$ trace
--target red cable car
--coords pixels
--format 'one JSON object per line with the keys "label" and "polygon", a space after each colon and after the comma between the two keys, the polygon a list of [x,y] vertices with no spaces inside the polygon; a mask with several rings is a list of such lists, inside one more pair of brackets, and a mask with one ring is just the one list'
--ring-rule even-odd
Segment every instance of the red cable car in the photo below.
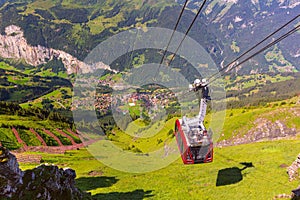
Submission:
{"label": "red cable car", "polygon": [[182,122],[182,120],[177,120],[175,126],[175,134],[179,150],[184,164],[209,163],[208,162],[213,162],[213,143],[206,130],[200,130],[197,128],[193,130],[193,129],[188,132],[184,132],[185,128],[181,126]]}
{"label": "red cable car", "polygon": [[184,164],[207,163],[213,161],[213,142],[210,134],[208,134],[203,124],[203,121],[205,117],[206,113],[207,105],[207,101],[211,99],[208,94],[208,90],[206,80],[201,81],[197,79],[194,84],[190,86],[190,89],[196,92],[200,89],[202,89],[202,98],[200,103],[200,107],[199,116],[194,118],[188,118],[184,116],[182,119],[176,120],[175,127],[175,134],[179,150]]}

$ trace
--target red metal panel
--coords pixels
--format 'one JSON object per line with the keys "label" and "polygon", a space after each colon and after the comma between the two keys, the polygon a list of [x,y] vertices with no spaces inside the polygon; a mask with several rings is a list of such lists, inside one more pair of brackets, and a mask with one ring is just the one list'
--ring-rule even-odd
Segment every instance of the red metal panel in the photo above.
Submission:
{"label": "red metal panel", "polygon": [[[182,130],[181,125],[179,120],[176,120],[175,127],[175,134],[178,146],[179,152],[180,150],[181,157],[183,161],[184,164],[194,164],[194,160],[193,160],[191,155],[190,148],[188,147],[186,139],[183,131]],[[183,152],[180,145],[181,142],[178,139],[179,136],[182,141],[184,146]],[[178,137],[178,133],[180,134]]]}

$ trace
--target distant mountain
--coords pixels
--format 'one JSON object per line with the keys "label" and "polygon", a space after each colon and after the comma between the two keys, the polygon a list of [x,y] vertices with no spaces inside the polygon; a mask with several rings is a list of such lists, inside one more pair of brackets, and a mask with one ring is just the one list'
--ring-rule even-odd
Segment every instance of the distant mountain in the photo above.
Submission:
{"label": "distant mountain", "polygon": [[[0,1],[0,30],[5,36],[5,28],[11,25],[19,26],[24,31],[24,35],[29,45],[55,49],[65,52],[81,60],[98,44],[116,33],[136,27],[147,26],[165,27],[172,29],[176,22],[184,0],[173,1],[169,0],[125,0],[112,0],[108,1],[100,0],[77,1],[73,0],[54,1],[50,0],[39,1],[35,0],[27,1],[9,0],[11,1]],[[190,36],[199,42],[212,56],[218,66],[223,67],[236,57],[292,18],[299,14],[300,0],[271,0],[265,1],[253,0],[249,1],[233,0],[212,0],[207,3],[202,14],[198,19],[190,32]],[[300,34],[297,33],[246,63],[240,72],[247,73],[270,72],[295,72],[300,70]],[[178,30],[182,32],[186,31],[202,1],[191,0],[179,26]]]}
{"label": "distant mountain", "polygon": [[[299,14],[300,4],[300,0],[271,0],[267,1],[259,0],[244,1],[240,0],[213,0],[208,3],[200,20],[214,33],[218,41],[216,45],[209,47],[208,49],[214,57],[217,63],[223,66],[264,38],[269,34]],[[299,32],[286,39],[274,47],[270,48],[263,54],[259,55],[246,64],[242,71],[255,73],[260,71],[267,72],[273,71],[276,72],[295,72],[300,70],[300,35]],[[198,9],[200,2],[197,0],[191,0],[188,7],[191,9]],[[291,28],[300,22],[300,18],[287,28]],[[279,34],[285,33],[289,29],[286,29]],[[178,2],[182,3],[185,1],[181,0]]]}
{"label": "distant mountain", "polygon": [[10,25],[16,25],[20,27],[24,30],[24,35],[30,45],[35,46],[42,45],[40,46],[49,47],[67,52],[81,60],[83,60],[88,53],[92,49],[101,42],[118,32],[138,26],[151,26],[156,20],[163,9],[167,6],[173,6],[177,4],[169,0],[165,1],[153,0],[134,0],[128,1],[114,0],[106,1],[102,0],[76,1],[55,1],[51,0],[39,1],[24,1],[10,0],[3,4],[0,9],[1,19],[0,28],[3,35],[5,28]]}

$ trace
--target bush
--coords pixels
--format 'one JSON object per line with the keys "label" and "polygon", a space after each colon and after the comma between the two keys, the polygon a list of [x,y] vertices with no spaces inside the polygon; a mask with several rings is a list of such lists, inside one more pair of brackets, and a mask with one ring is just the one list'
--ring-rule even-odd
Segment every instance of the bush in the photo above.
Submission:
{"label": "bush", "polygon": [[285,101],[283,103],[282,101],[280,105],[282,106],[287,104]]}
{"label": "bush", "polygon": [[174,136],[174,130],[172,129],[171,128],[167,134],[167,136]]}
{"label": "bush", "polygon": [[157,139],[157,144],[159,144],[163,142],[163,140],[161,139]]}
{"label": "bush", "polygon": [[132,151],[135,153],[143,153],[140,149],[136,147],[136,149],[135,147]]}

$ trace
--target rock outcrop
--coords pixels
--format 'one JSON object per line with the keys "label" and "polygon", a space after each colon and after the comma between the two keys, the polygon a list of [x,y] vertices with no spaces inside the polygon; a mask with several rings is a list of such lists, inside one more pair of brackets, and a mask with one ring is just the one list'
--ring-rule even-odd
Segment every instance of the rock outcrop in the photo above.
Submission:
{"label": "rock outcrop", "polygon": [[62,199],[67,200],[71,200],[92,199],[91,195],[83,192],[75,187],[75,182],[76,174],[74,170],[68,168],[66,169],[61,169],[56,166],[52,165],[41,165],[32,170],[22,171],[20,169],[15,156],[10,153],[6,148],[0,147],[0,199],[29,199],[58,200]]}
{"label": "rock outcrop", "polygon": [[219,146],[230,146],[244,144],[265,140],[265,139],[270,140],[288,137],[294,136],[297,134],[297,130],[294,128],[288,128],[285,124],[285,123],[279,120],[273,122],[267,119],[263,118],[259,118],[253,123],[257,125],[256,126],[250,130],[244,135],[242,136],[238,135],[234,137],[231,139],[222,141],[217,144]]}
{"label": "rock outcrop", "polygon": [[0,200],[4,197],[11,198],[17,191],[19,186],[20,187],[21,186],[23,182],[22,178],[24,174],[19,168],[19,166],[16,157],[10,153],[7,149],[0,147]]}
{"label": "rock outcrop", "polygon": [[293,181],[294,180],[299,176],[298,174],[298,170],[300,167],[300,153],[297,158],[292,164],[292,165],[287,168],[287,172],[289,176],[289,181]]}
{"label": "rock outcrop", "polygon": [[[29,65],[36,66],[47,63],[49,61],[55,58],[62,61],[66,69],[68,74],[76,73],[79,71],[83,73],[87,73],[92,71],[95,66],[92,67],[88,65],[69,54],[63,51],[45,47],[41,46],[32,46],[29,44],[24,36],[24,34],[20,27],[13,25],[11,25],[5,28],[5,35],[0,35],[0,57],[7,59],[14,59],[24,61]],[[112,71],[110,67],[101,62],[97,64],[97,69],[104,69]]]}
{"label": "rock outcrop", "polygon": [[14,194],[15,199],[22,199],[22,197],[30,197],[27,199],[43,199],[48,200],[57,199],[76,200],[87,199],[88,196],[75,187],[75,182],[76,174],[74,170],[70,169],[60,169],[56,166],[52,165],[42,165],[32,170],[25,171],[23,178],[23,184],[19,186],[17,191],[15,195]]}
{"label": "rock outcrop", "polygon": [[[292,164],[292,165],[287,168],[287,173],[289,177],[289,181],[292,181],[298,178],[299,178],[298,169],[299,171],[300,165],[300,154],[299,154],[296,159]],[[300,200],[300,185],[298,188],[294,189],[290,195],[288,194],[282,194],[278,195],[273,198],[274,200],[281,199],[285,199]]]}

